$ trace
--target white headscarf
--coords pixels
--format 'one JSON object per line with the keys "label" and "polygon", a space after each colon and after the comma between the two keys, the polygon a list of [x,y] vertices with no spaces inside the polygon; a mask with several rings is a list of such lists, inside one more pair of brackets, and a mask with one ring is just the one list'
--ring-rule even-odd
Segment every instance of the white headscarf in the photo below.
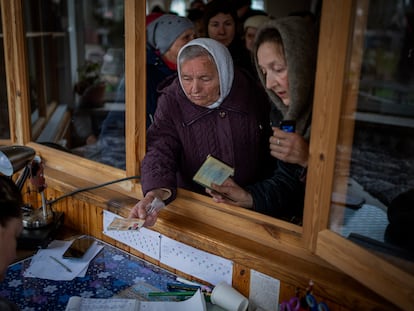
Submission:
{"label": "white headscarf", "polygon": [[177,60],[177,67],[180,84],[184,91],[184,89],[181,78],[181,71],[180,59],[183,50],[190,46],[200,46],[207,50],[212,56],[216,65],[218,73],[220,89],[220,93],[219,98],[216,102],[206,108],[212,109],[218,107],[227,96],[230,92],[234,78],[234,68],[233,61],[231,55],[226,46],[213,39],[209,38],[198,38],[191,41],[181,48],[178,55]]}

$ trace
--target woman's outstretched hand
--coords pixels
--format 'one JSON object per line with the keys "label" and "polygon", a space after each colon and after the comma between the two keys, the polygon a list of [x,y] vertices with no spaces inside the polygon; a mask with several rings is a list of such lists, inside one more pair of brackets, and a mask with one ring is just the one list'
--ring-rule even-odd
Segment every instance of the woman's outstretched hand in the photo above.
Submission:
{"label": "woman's outstretched hand", "polygon": [[142,226],[149,227],[153,226],[156,222],[158,215],[159,211],[165,206],[163,201],[159,199],[152,193],[148,192],[145,197],[136,204],[130,211],[129,218],[137,218],[146,220]]}

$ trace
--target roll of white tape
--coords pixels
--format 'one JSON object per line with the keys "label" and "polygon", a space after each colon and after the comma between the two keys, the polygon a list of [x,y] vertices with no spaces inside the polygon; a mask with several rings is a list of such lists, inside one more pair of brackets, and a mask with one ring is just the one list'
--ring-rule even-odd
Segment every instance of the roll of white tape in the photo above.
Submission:
{"label": "roll of white tape", "polygon": [[214,288],[211,295],[211,302],[228,311],[246,311],[249,303],[248,299],[241,294],[236,290],[225,282],[222,282],[217,285]]}

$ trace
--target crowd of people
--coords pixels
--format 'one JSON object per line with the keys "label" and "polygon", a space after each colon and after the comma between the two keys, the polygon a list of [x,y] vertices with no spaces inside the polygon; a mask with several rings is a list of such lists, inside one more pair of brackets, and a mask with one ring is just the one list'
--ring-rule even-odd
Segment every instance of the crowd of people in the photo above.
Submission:
{"label": "crowd of people", "polygon": [[[274,19],[262,12],[249,9],[249,1],[240,1],[238,7],[230,0],[212,0],[206,4],[202,1],[196,0],[188,13],[200,12],[203,23],[197,25],[188,18],[162,12],[153,12],[147,18],[147,151],[141,165],[141,181],[144,198],[131,209],[130,216],[145,219],[145,226],[155,225],[160,210],[148,208],[155,202],[171,203],[176,197],[178,188],[182,188],[212,197],[215,202],[234,205],[299,224],[302,220],[310,134],[317,48],[317,28],[314,20],[298,16],[291,16]],[[11,179],[0,175],[0,238],[1,242],[0,281],[16,253],[16,241],[22,230],[21,208],[23,203],[21,194]],[[212,184],[207,189],[195,182],[193,177],[210,154],[234,169],[234,173],[221,184]],[[114,136],[125,137],[119,130],[125,131],[124,111],[108,116],[102,128]],[[294,130],[288,132],[278,127],[281,120],[294,121]],[[14,306],[0,299],[0,309],[7,308],[13,311]],[[119,98],[124,97],[125,80],[119,86]]]}
{"label": "crowd of people", "polygon": [[[167,77],[157,85],[155,108],[153,118],[147,129],[147,150],[141,166],[141,181],[144,198],[137,203],[131,211],[130,216],[146,219],[145,226],[153,226],[158,216],[158,211],[147,213],[154,199],[162,200],[167,205],[176,198],[177,187],[211,196],[214,201],[242,207],[298,224],[302,221],[304,198],[308,160],[317,46],[317,29],[315,21],[299,16],[288,16],[275,19],[261,11],[250,9],[251,1],[213,0],[206,3],[196,0],[187,12],[192,18],[195,38],[182,45],[178,53],[176,64],[176,73]],[[220,184],[212,184],[206,189],[192,179],[209,154],[217,158],[234,169],[234,174]],[[278,127],[281,120],[294,121],[295,129],[290,133]],[[153,28],[147,26],[147,35],[153,35]],[[159,48],[155,47],[155,53],[163,55]],[[163,18],[175,15],[170,13],[164,13]],[[152,76],[147,67],[148,80]]]}
{"label": "crowd of people", "polygon": [[[141,164],[141,180],[144,198],[132,209],[130,217],[147,218],[146,226],[154,225],[158,214],[147,215],[146,209],[156,197],[167,205],[175,199],[178,187],[206,195],[210,195],[215,202],[235,205],[300,224],[302,220],[312,112],[313,90],[315,76],[318,23],[311,13],[295,12],[286,17],[274,18],[263,11],[251,9],[251,0],[194,0],[187,11],[187,16],[180,16],[172,12],[165,12],[158,8],[147,15],[146,24],[146,111],[147,145],[146,154]],[[120,168],[125,168],[125,111],[111,111],[103,122],[97,145],[101,156],[98,161]],[[213,184],[206,190],[194,181],[193,177],[209,154],[233,168],[235,173],[221,184]],[[287,132],[278,126],[283,119],[295,122],[294,132]],[[122,79],[118,89],[117,102],[125,101],[125,80]]]}

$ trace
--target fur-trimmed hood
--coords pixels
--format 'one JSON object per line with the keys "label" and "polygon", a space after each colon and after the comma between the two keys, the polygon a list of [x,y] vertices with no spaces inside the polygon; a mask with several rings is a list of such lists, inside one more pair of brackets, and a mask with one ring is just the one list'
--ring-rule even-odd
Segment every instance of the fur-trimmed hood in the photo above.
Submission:
{"label": "fur-trimmed hood", "polygon": [[[279,31],[283,42],[285,56],[288,69],[288,76],[291,100],[288,107],[284,105],[282,101],[273,91],[266,89],[267,92],[272,101],[282,114],[284,120],[296,120],[296,126],[297,132],[308,138],[311,119],[315,75],[316,67],[317,45],[317,38],[315,26],[304,18],[295,16],[291,16],[272,20],[260,27],[256,36],[266,29],[270,28],[274,28]],[[262,84],[265,86],[266,82],[263,74],[258,66],[257,55],[257,46],[255,46],[253,55],[255,62],[257,71]]]}

